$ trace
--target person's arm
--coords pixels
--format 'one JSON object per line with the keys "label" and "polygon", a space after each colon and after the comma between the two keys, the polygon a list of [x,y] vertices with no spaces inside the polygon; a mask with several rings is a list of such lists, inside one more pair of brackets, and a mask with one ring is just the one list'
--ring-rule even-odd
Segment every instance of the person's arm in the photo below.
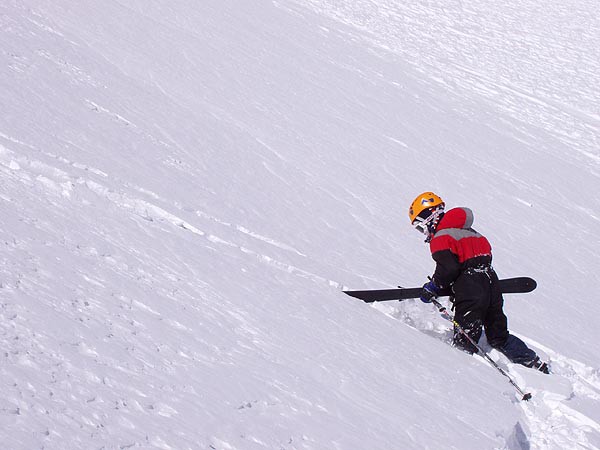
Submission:
{"label": "person's arm", "polygon": [[436,261],[436,266],[433,278],[434,283],[441,288],[445,288],[451,286],[458,277],[460,273],[460,264],[457,256],[448,249],[436,251],[436,252],[432,254],[432,258]]}

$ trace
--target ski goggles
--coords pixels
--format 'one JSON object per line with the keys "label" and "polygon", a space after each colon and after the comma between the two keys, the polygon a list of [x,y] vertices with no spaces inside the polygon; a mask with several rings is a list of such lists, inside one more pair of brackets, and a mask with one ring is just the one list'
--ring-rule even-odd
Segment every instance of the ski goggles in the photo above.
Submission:
{"label": "ski goggles", "polygon": [[423,234],[428,235],[429,233],[429,225],[431,225],[444,209],[438,209],[434,211],[427,209],[421,212],[415,219],[412,223],[412,226],[418,231]]}
{"label": "ski goggles", "polygon": [[421,220],[420,221],[418,217],[414,220],[412,224],[414,228],[418,231],[423,234],[427,234],[428,232],[428,226],[431,221],[430,219]]}

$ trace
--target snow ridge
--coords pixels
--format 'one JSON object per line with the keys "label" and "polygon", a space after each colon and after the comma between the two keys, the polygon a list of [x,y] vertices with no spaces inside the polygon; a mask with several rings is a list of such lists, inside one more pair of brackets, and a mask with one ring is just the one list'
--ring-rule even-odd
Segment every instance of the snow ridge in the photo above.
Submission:
{"label": "snow ridge", "polygon": [[[500,366],[511,375],[522,389],[533,394],[532,400],[526,402],[514,400],[522,412],[522,417],[515,426],[513,434],[507,437],[505,449],[510,450],[529,448],[538,449],[587,448],[597,448],[597,440],[600,435],[600,423],[593,413],[588,412],[590,407],[595,408],[600,398],[600,370],[589,366],[560,354],[541,344],[523,335],[518,336],[551,364],[552,376],[547,376],[512,364],[502,355],[484,342],[483,346]],[[403,303],[399,306],[375,306],[381,311],[428,335],[433,336],[449,344],[451,343],[452,333],[445,320],[432,311],[425,315],[419,305]],[[483,358],[476,356],[485,365],[489,365]],[[490,366],[490,376],[495,375]]]}

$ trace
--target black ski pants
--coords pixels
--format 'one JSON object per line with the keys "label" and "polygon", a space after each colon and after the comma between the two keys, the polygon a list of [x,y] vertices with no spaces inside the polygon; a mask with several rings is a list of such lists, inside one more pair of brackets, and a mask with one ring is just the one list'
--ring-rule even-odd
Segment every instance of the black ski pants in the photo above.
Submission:
{"label": "black ski pants", "polygon": [[[475,342],[478,342],[484,328],[489,343],[494,347],[499,348],[503,347],[508,339],[507,318],[503,311],[503,298],[499,286],[497,275],[491,267],[483,269],[467,269],[462,272],[454,283],[453,288],[455,299],[455,320]],[[476,353],[477,349],[455,328],[454,341],[455,345],[471,353]]]}
{"label": "black ski pants", "polygon": [[[497,275],[491,267],[483,269],[467,269],[463,271],[453,285],[455,300],[455,320],[475,342],[478,342],[484,329],[490,345],[500,351],[512,362],[529,366],[533,363],[537,356],[521,339],[509,333],[507,326],[507,318],[503,311],[503,299]],[[466,339],[455,326],[453,341],[454,345],[470,353],[477,353],[477,348]]]}

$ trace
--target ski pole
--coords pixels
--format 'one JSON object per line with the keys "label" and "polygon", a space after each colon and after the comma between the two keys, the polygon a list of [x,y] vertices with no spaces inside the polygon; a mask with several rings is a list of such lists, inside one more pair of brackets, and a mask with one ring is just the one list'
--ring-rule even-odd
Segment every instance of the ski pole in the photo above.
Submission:
{"label": "ski pole", "polygon": [[456,328],[478,351],[482,356],[486,360],[503,375],[504,375],[515,388],[522,397],[522,400],[527,401],[532,398],[532,393],[525,393],[517,384],[509,374],[505,371],[484,351],[482,347],[477,344],[467,333],[460,324],[458,324],[442,304],[434,298],[430,299],[445,319],[453,323]]}

